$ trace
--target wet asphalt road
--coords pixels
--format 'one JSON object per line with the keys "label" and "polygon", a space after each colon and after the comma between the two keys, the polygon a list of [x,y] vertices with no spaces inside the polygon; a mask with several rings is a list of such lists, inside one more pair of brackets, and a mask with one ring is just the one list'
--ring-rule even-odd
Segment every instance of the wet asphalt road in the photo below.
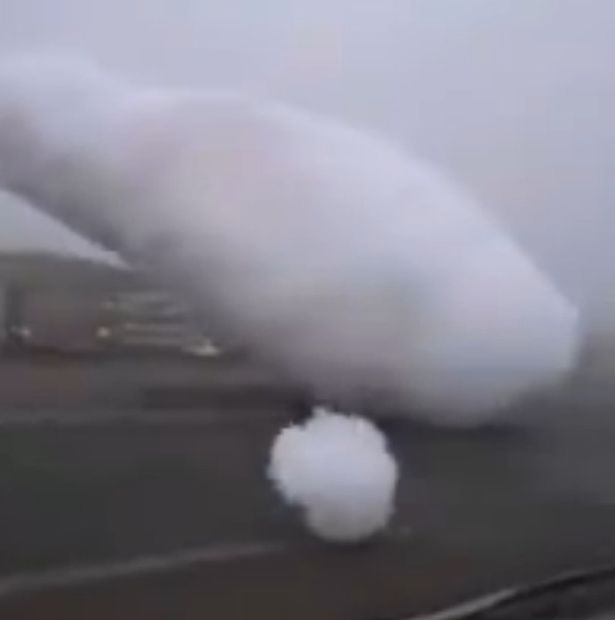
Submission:
{"label": "wet asphalt road", "polygon": [[0,618],[37,619],[160,619],[225,618],[364,619],[395,618],[433,609],[503,587],[538,580],[563,571],[615,562],[615,397],[613,365],[602,363],[600,372],[588,372],[571,387],[547,401],[524,405],[509,425],[478,431],[451,432],[395,423],[385,425],[402,470],[396,518],[385,538],[362,548],[340,549],[323,546],[305,536],[292,514],[279,503],[262,476],[269,443],[284,414],[233,420],[166,419],[62,425],[6,426],[0,436],[1,475],[0,594],[10,575],[85,564],[99,564],[196,548],[212,551],[200,560],[177,564],[173,570],[144,571],[79,586],[36,591],[7,591],[0,598]]}

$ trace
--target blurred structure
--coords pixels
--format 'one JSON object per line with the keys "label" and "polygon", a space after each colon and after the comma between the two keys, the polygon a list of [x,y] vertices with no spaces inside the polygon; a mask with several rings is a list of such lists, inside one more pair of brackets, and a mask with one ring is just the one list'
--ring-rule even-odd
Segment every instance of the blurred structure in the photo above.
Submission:
{"label": "blurred structure", "polygon": [[24,351],[91,352],[113,349],[118,350],[181,350],[209,354],[216,353],[215,349],[193,324],[189,308],[163,291],[152,289],[144,278],[122,266],[101,263],[85,259],[44,253],[12,253],[0,255],[0,341],[5,352]]}
{"label": "blurred structure", "polygon": [[133,348],[163,348],[189,350],[203,344],[204,339],[195,325],[189,310],[186,306],[162,291],[139,288],[115,291],[106,296],[102,304],[102,311],[96,333],[97,341],[100,345]]}

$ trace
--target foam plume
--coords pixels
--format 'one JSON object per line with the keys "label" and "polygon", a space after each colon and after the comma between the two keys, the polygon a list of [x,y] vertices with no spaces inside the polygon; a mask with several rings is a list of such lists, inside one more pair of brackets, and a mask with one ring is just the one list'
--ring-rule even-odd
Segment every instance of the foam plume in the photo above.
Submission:
{"label": "foam plume", "polygon": [[81,62],[33,58],[7,61],[0,70],[0,185],[20,195],[73,228],[138,264],[194,302],[209,330],[222,341],[238,341],[315,392],[354,405],[367,397],[420,413],[440,423],[463,424],[478,422],[525,394],[558,382],[574,363],[577,350],[577,313],[513,239],[460,189],[437,172],[381,138],[281,104],[228,93],[154,91],[137,87]]}

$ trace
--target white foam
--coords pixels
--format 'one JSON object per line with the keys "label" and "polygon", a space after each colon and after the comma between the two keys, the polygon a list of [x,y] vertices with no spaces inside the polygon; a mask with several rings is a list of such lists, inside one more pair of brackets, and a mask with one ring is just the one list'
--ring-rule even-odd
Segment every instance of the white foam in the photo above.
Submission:
{"label": "white foam", "polygon": [[398,475],[397,465],[387,447],[385,438],[371,422],[356,416],[346,416],[319,409],[312,418],[302,425],[291,426],[282,430],[272,444],[269,475],[275,486],[289,504],[298,506],[303,510],[307,527],[318,537],[334,542],[354,542],[371,537],[386,526],[394,511],[394,498]]}
{"label": "white foam", "polygon": [[438,422],[466,424],[482,420],[531,391],[547,388],[561,379],[574,364],[577,353],[577,313],[512,238],[469,197],[441,175],[380,138],[274,102],[258,101],[235,94],[148,92],[82,68],[78,63],[44,61],[39,67],[31,62],[0,71],[0,181],[62,221],[144,267],[198,306],[205,325],[219,341],[239,341],[295,379],[330,397],[356,402],[369,393]]}

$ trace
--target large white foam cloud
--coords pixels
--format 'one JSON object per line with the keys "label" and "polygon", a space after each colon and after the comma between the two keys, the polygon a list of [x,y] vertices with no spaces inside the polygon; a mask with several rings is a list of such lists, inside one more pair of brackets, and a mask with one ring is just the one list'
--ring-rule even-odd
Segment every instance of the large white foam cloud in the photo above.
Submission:
{"label": "large white foam cloud", "polygon": [[528,392],[556,382],[574,363],[577,345],[577,313],[509,235],[468,196],[441,175],[379,137],[276,103],[226,93],[151,91],[126,84],[80,62],[33,59],[8,62],[0,72],[0,183],[74,228],[140,264],[195,303],[214,335],[240,341],[316,392],[353,405],[367,396],[449,423],[470,423],[481,419]]}

